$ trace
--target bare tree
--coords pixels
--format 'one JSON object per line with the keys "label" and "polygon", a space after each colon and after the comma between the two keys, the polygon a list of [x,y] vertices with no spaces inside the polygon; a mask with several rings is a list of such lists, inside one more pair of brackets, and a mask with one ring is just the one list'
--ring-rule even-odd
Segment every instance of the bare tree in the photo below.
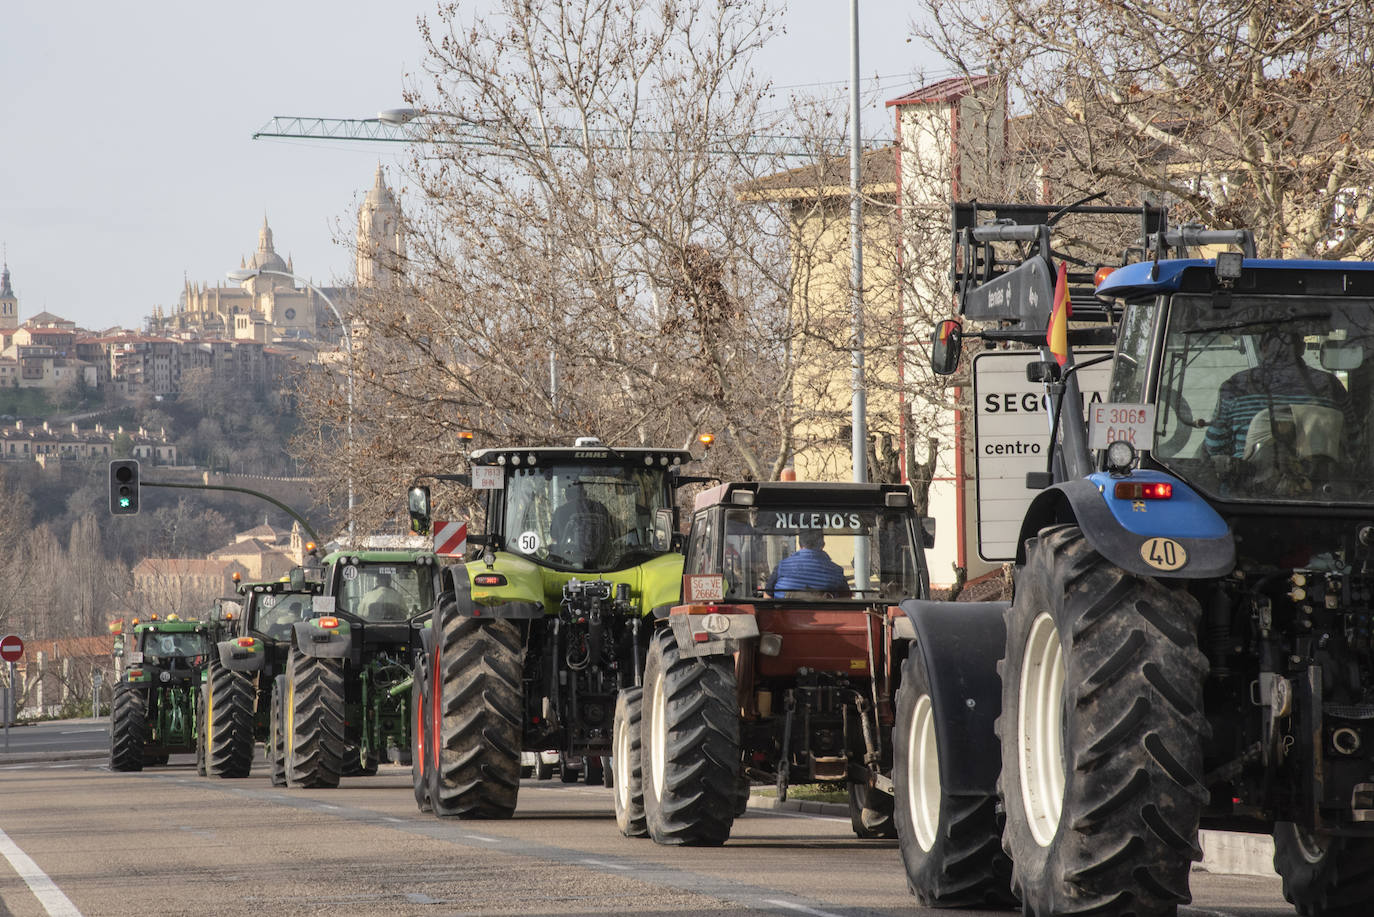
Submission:
{"label": "bare tree", "polygon": [[1273,256],[1333,258],[1370,255],[1374,248],[1374,226],[1369,219],[1374,196],[1374,163],[1369,156],[1374,108],[1374,15],[1367,0],[1222,0],[1201,5],[1187,0],[924,0],[931,24],[915,30],[965,73],[991,72],[1005,77],[1021,112],[1010,147],[1028,152],[1057,202],[1109,188],[1126,202],[1144,194],[1178,208],[1179,217],[1216,226],[1256,229],[1261,252]]}
{"label": "bare tree", "polygon": [[[346,469],[342,363],[324,365],[309,387],[325,410],[307,437],[313,462],[337,482],[351,476],[366,519],[386,519],[399,503],[398,477],[447,468],[468,445],[457,434],[470,430],[474,445],[568,443],[574,435],[595,434],[610,442],[689,443],[699,431],[718,435],[705,463],[713,473],[775,480],[809,435],[838,418],[816,391],[824,377],[848,378],[848,302],[815,292],[797,271],[796,238],[787,206],[742,195],[749,183],[842,150],[843,124],[804,125],[793,105],[779,110],[748,64],[779,23],[769,5],[698,1],[644,6],[606,0],[512,0],[484,19],[466,23],[456,3],[425,25],[426,79],[410,96],[426,113],[408,179],[417,199],[407,202],[407,249],[391,288],[360,289],[352,311],[357,334],[352,428],[358,456]],[[875,338],[894,355],[898,339]],[[798,373],[819,360],[826,373]]]}

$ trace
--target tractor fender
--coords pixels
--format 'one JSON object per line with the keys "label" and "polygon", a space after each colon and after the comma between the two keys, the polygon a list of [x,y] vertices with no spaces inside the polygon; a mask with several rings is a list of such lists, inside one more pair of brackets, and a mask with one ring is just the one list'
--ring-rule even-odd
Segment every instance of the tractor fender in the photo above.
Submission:
{"label": "tractor fender", "polygon": [[[1188,485],[1159,471],[1142,470],[1119,478],[1101,471],[1082,479],[1054,484],[1034,498],[1023,520],[1018,538],[1017,565],[1025,565],[1026,542],[1051,525],[1062,523],[1078,524],[1090,546],[1106,559],[1128,573],[1158,578],[1209,579],[1227,575],[1235,566],[1235,541],[1227,522]],[[1131,500],[1113,496],[1114,484],[1123,481],[1170,484],[1174,493],[1169,500]],[[1160,558],[1157,543],[1166,539],[1185,552],[1181,557]]]}
{"label": "tractor fender", "polygon": [[[935,713],[935,726],[942,792],[953,794],[995,794],[1000,770],[1001,746],[994,727],[1001,705],[1001,683],[996,664],[1005,654],[1005,613],[1009,602],[962,603],[909,599],[899,605],[915,633],[913,652],[920,652],[929,676],[931,700]],[[894,627],[894,632],[901,633],[906,627]]]}
{"label": "tractor fender", "polygon": [[246,647],[240,645],[237,638],[231,640],[218,642],[216,646],[220,662],[225,668],[233,671],[248,672],[260,671],[265,667],[266,661],[265,645],[259,640],[252,638],[252,644]]}
{"label": "tractor fender", "polygon": [[321,626],[319,617],[296,622],[293,626],[293,643],[305,655],[314,657],[337,658],[349,657],[352,644],[352,629],[345,619],[336,619],[338,626],[330,627]]}
{"label": "tractor fender", "polygon": [[[538,598],[524,585],[524,571],[516,565],[516,569],[506,571],[506,563],[490,572],[507,580],[498,586],[474,590],[473,577],[489,571],[483,564],[459,564],[444,568],[441,572],[442,593],[440,603],[440,614],[471,618],[534,619],[544,617],[545,609],[542,597]],[[498,601],[496,596],[510,593],[511,601]]]}
{"label": "tractor fender", "polygon": [[743,641],[760,636],[753,606],[719,606],[717,611],[707,614],[690,614],[685,611],[688,606],[681,606],[668,615],[668,623],[682,655],[696,658],[719,655],[733,655],[741,650]]}

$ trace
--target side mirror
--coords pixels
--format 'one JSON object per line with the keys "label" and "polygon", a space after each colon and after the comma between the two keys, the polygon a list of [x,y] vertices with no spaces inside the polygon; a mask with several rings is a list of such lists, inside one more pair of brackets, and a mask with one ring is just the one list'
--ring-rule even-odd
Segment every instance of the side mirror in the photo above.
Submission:
{"label": "side mirror", "polygon": [[924,548],[933,548],[936,540],[936,518],[928,516],[920,517],[922,543]]}
{"label": "side mirror", "polygon": [[294,591],[304,589],[306,581],[304,568],[300,567],[295,567],[290,570],[288,576],[288,585]]}
{"label": "side mirror", "polygon": [[112,650],[112,656],[117,658],[124,656],[124,635],[115,635]]}
{"label": "side mirror", "polygon": [[932,336],[931,359],[931,367],[933,372],[939,375],[952,375],[959,365],[962,341],[962,327],[957,320],[943,320],[936,325]]}
{"label": "side mirror", "polygon": [[651,541],[652,549],[657,552],[666,552],[671,550],[676,527],[675,522],[675,510],[668,508],[663,508],[655,511]]}
{"label": "side mirror", "polygon": [[223,621],[232,620],[241,616],[243,607],[240,603],[236,602],[225,601],[220,603],[218,614],[218,618]]}
{"label": "side mirror", "polygon": [[430,492],[429,487],[424,485],[415,485],[408,490],[408,508],[411,532],[420,535],[431,535],[431,515]]}

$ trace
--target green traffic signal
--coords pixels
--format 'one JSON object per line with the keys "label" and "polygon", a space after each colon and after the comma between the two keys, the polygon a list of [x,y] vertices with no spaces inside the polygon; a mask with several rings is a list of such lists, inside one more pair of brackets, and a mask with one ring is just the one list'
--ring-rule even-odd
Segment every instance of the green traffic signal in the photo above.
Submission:
{"label": "green traffic signal", "polygon": [[110,462],[110,510],[113,515],[136,514],[139,510],[139,464],[137,460],[116,460]]}

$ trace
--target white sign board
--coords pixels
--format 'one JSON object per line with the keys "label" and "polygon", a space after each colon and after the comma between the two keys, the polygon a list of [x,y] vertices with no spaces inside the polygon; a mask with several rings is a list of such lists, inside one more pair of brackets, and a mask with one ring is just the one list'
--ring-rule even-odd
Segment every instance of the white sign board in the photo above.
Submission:
{"label": "white sign board", "polygon": [[[1015,560],[1020,525],[1032,499],[1040,492],[1026,487],[1026,472],[1048,470],[1050,415],[1045,407],[1045,385],[1027,381],[1025,365],[1040,358],[1039,351],[986,351],[973,357],[975,472],[978,499],[977,544],[979,558],[992,563]],[[1110,360],[1076,371],[1087,409],[1103,400],[1110,380]],[[1094,357],[1112,353],[1108,350],[1075,350],[1076,362],[1083,363]]]}
{"label": "white sign board", "polygon": [[489,490],[504,489],[504,470],[501,466],[485,465],[473,465],[471,471],[472,487],[476,490]]}

